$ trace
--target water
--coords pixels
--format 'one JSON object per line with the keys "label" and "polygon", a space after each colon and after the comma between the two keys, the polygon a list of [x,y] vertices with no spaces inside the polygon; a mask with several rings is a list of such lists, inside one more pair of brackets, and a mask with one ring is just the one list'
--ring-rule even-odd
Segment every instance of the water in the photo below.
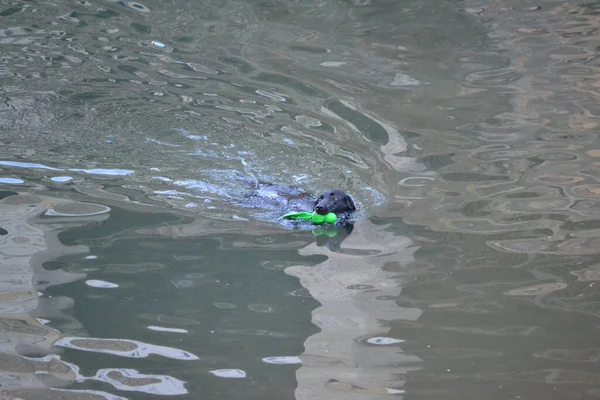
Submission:
{"label": "water", "polygon": [[[369,1],[41,2],[0,2],[0,248],[1,398],[14,399],[143,399],[147,398],[372,399],[390,397],[412,399],[592,399],[600,396],[597,339],[599,309],[597,238],[599,216],[597,38],[600,10],[595,2]],[[254,196],[257,181],[292,186],[310,193],[337,187],[354,195],[359,211],[351,230],[293,229],[275,219],[288,205],[280,199]]]}

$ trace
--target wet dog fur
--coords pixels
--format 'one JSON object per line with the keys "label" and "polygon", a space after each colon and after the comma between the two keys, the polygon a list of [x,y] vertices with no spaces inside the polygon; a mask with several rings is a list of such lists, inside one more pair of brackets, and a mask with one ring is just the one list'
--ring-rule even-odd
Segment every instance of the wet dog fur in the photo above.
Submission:
{"label": "wet dog fur", "polygon": [[328,213],[334,213],[339,216],[346,216],[350,213],[356,210],[355,204],[350,196],[342,190],[329,190],[322,193],[318,199],[313,203],[313,211],[318,214],[325,215]]}

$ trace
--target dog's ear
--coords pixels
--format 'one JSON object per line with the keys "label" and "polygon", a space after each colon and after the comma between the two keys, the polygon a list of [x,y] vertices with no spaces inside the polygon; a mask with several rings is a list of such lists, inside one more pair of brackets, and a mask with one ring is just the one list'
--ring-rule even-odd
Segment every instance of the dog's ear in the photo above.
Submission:
{"label": "dog's ear", "polygon": [[347,205],[351,212],[352,211],[356,211],[356,208],[354,203],[350,196],[346,195],[345,198],[346,205]]}

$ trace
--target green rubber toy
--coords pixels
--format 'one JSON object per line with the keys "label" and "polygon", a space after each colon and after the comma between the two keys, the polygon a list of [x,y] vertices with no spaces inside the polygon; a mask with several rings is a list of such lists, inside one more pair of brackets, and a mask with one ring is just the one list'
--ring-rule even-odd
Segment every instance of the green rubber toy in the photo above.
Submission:
{"label": "green rubber toy", "polygon": [[324,223],[335,224],[337,220],[337,215],[334,213],[329,213],[325,215],[318,214],[313,212],[314,213],[304,212],[292,212],[279,217],[282,219],[291,219],[296,220],[309,221],[317,225],[320,225]]}

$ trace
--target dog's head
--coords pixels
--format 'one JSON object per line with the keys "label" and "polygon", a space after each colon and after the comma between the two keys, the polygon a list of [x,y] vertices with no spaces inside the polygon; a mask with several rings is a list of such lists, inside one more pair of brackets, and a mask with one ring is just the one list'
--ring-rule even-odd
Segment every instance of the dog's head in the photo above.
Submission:
{"label": "dog's head", "polygon": [[357,210],[352,199],[348,194],[340,190],[329,190],[331,191],[326,191],[313,203],[313,211],[319,214],[324,215],[331,212],[337,214],[341,214],[351,212]]}

